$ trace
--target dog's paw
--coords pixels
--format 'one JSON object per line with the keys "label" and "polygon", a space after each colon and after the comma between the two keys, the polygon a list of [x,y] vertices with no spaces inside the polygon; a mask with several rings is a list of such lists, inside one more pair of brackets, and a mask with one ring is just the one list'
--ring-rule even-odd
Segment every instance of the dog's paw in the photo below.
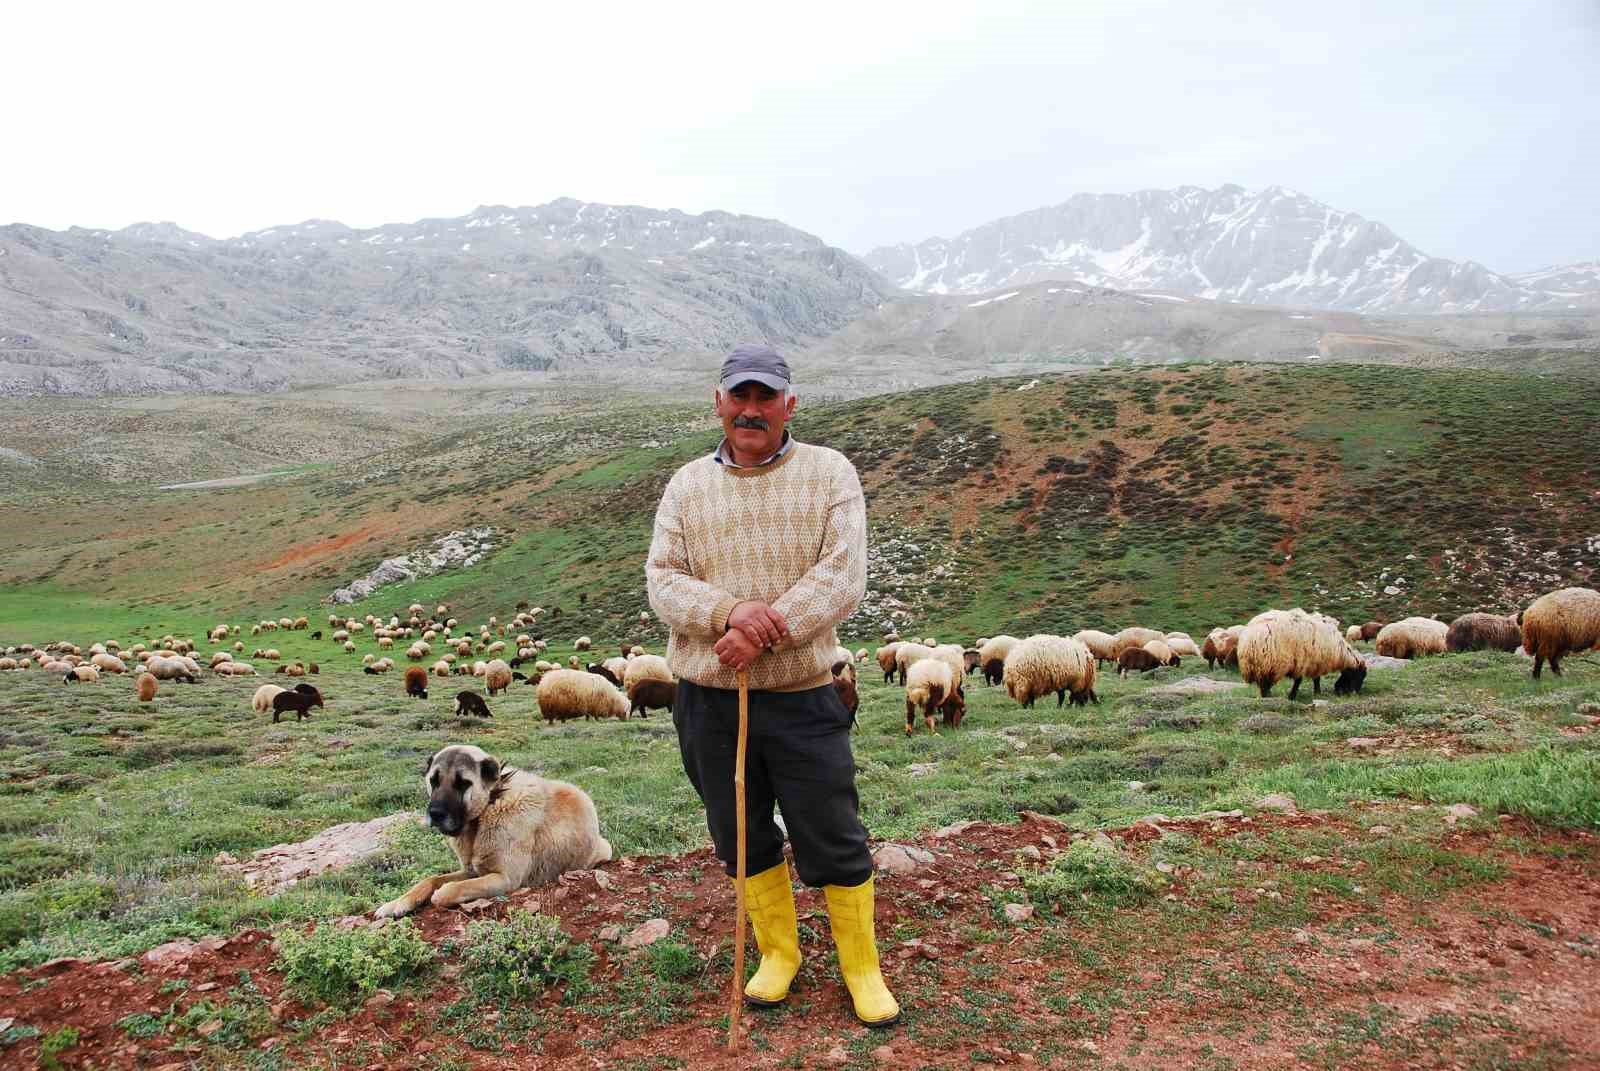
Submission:
{"label": "dog's paw", "polygon": [[380,906],[374,912],[374,917],[379,919],[390,918],[398,918],[410,913],[410,909],[403,898],[391,901]]}

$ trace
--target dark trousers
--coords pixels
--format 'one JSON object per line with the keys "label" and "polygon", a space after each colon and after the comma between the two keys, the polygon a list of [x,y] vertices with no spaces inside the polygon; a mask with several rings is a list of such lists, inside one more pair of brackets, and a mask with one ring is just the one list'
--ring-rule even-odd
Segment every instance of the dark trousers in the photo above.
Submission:
{"label": "dark trousers", "polygon": [[[774,803],[782,812],[800,879],[809,886],[861,884],[873,874],[873,863],[867,847],[867,833],[861,821],[849,737],[852,717],[831,684],[800,692],[752,691],[749,696],[749,729],[746,767],[747,873],[758,874],[783,861],[783,836],[773,818]],[[738,692],[680,680],[672,713],[685,770],[706,808],[708,824],[716,851],[730,876],[735,875],[737,838],[734,780],[738,726]]]}

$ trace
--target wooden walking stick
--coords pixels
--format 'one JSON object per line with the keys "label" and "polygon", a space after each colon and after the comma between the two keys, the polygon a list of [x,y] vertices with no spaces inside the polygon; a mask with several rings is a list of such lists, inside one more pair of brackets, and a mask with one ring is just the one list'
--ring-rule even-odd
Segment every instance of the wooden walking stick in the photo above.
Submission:
{"label": "wooden walking stick", "polygon": [[739,722],[734,780],[736,803],[736,918],[734,946],[734,962],[728,1047],[729,1053],[738,1052],[738,1023],[743,1000],[746,911],[745,889],[747,873],[746,847],[747,843],[746,818],[745,774],[748,733],[748,670],[741,667],[737,672],[739,696]]}

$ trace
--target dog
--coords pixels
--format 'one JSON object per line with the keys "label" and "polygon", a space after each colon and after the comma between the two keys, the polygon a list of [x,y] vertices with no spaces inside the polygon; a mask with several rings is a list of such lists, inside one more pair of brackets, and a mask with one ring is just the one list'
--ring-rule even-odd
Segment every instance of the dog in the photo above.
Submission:
{"label": "dog", "polygon": [[503,895],[521,887],[547,884],[567,870],[587,869],[613,859],[611,844],[601,836],[593,800],[579,787],[505,766],[480,748],[454,744],[435,753],[424,767],[424,781],[428,792],[427,823],[448,838],[462,869],[422,880],[402,896],[375,909],[377,918],[403,917],[430,903],[446,909],[476,899]]}

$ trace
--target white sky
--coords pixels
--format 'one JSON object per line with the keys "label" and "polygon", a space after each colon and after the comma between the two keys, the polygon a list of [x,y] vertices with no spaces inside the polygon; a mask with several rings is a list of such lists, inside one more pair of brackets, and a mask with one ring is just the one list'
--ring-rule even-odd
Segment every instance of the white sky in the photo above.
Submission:
{"label": "white sky", "polygon": [[480,204],[533,205],[559,196],[696,211],[718,208],[778,218],[859,254],[878,244],[943,235],[1079,194],[1237,182],[1252,188],[1278,183],[1384,223],[1425,251],[1512,272],[1600,256],[1600,0],[1473,0],[1292,3],[1188,0],[989,0],[967,3],[615,4],[205,3],[53,3],[7,4],[0,31],[8,43],[0,70],[0,222],[107,227],[164,219],[219,237],[315,217],[360,226],[466,213]]}

